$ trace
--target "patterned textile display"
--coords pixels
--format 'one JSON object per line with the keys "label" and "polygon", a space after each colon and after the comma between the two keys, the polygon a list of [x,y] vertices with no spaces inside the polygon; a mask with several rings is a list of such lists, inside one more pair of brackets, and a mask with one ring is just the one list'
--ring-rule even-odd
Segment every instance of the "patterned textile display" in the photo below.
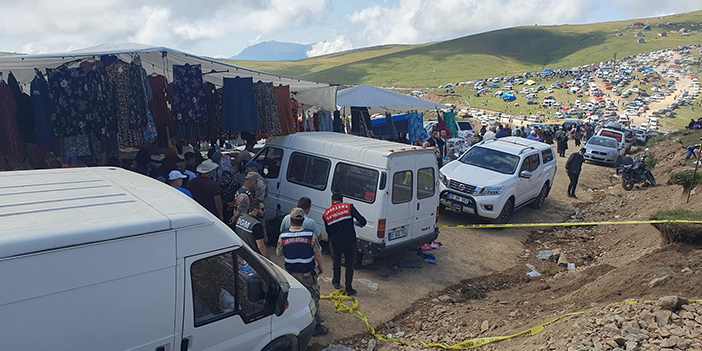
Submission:
{"label": "patterned textile display", "polygon": [[164,126],[168,127],[172,125],[171,115],[171,111],[168,105],[171,92],[171,87],[164,75],[149,75],[148,77],[149,85],[153,94],[153,98],[149,104],[154,121],[157,127]]}
{"label": "patterned textile display", "polygon": [[31,96],[31,101],[33,108],[35,123],[36,136],[37,144],[41,147],[50,151],[54,151],[54,136],[49,113],[49,106],[50,102],[49,97],[49,87],[47,82],[43,75],[37,75],[32,81],[30,86]]}
{"label": "patterned textile display", "polygon": [[144,144],[144,133],[142,128],[134,129],[129,129],[130,120],[134,114],[131,111],[133,107],[131,103],[129,64],[121,61],[117,61],[107,66],[108,78],[114,89],[117,129],[118,131],[117,136],[119,147],[136,147]]}
{"label": "patterned textile display", "polygon": [[29,95],[23,93],[15,77],[11,71],[8,76],[8,84],[11,90],[17,109],[16,117],[17,119],[17,126],[21,137],[25,143],[32,143],[36,142],[36,138],[35,123],[31,101]]}
{"label": "patterned textile display", "polygon": [[50,105],[50,114],[55,136],[63,137],[87,134],[89,130],[89,123],[93,123],[87,119],[94,117],[89,113],[89,107],[90,103],[87,88],[87,79],[83,68],[79,67],[75,68],[69,68],[63,65],[55,69],[47,69],[47,73],[49,85]]}
{"label": "patterned textile display", "polygon": [[281,130],[280,135],[287,135],[295,133],[295,123],[290,98],[289,86],[277,86],[273,87],[280,125]]}
{"label": "patterned textile display", "polygon": [[23,142],[17,124],[16,115],[17,109],[10,87],[4,81],[0,81],[0,148],[3,154],[10,158],[12,162],[22,162],[24,159],[24,151]]}
{"label": "patterned textile display", "polygon": [[415,111],[408,112],[408,139],[413,143],[418,140],[425,141],[428,137],[426,131],[423,126],[422,114]]}
{"label": "patterned textile display", "polygon": [[223,106],[222,119],[223,129],[227,131],[238,132],[248,132],[258,130],[261,126],[253,81],[251,77],[245,78],[236,77],[230,78],[223,78]]}
{"label": "patterned textile display", "polygon": [[260,82],[254,83],[254,87],[261,127],[255,131],[255,135],[268,135],[277,136],[281,134],[281,123],[278,114],[278,108],[272,83],[265,83],[258,81]]}
{"label": "patterned textile display", "polygon": [[90,143],[90,139],[88,135],[78,135],[74,136],[68,136],[61,139],[61,157],[67,158],[85,156],[91,155]]}
{"label": "patterned textile display", "polygon": [[92,123],[91,128],[95,133],[96,137],[101,141],[116,140],[117,136],[117,129],[115,103],[115,92],[112,85],[109,80],[107,69],[100,63],[93,66],[86,74],[88,93],[88,99],[90,102],[90,111]]}
{"label": "patterned textile display", "polygon": [[172,119],[177,128],[177,136],[182,139],[194,139],[198,137],[200,132],[200,123],[207,122],[206,100],[202,75],[201,65],[186,65],[173,65],[172,102],[171,109]]}

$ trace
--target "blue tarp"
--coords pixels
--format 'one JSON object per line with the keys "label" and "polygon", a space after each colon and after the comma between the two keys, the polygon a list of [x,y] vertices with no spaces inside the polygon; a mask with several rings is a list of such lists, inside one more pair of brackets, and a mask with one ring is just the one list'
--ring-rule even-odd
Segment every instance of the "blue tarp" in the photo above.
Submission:
{"label": "blue tarp", "polygon": [[492,83],[493,84],[489,84],[489,87],[498,87],[498,84]]}
{"label": "blue tarp", "polygon": [[540,73],[554,73],[554,70],[549,68],[545,68],[547,69],[543,69]]}
{"label": "blue tarp", "polygon": [[[372,130],[375,137],[384,138],[388,138],[390,130],[388,130],[387,121],[385,115],[380,117],[371,119]],[[408,113],[392,115],[392,120],[398,133],[401,132],[405,133],[406,136],[408,132]]]}
{"label": "blue tarp", "polygon": [[512,101],[516,100],[516,96],[512,94],[506,93],[505,92],[502,96],[503,101]]}

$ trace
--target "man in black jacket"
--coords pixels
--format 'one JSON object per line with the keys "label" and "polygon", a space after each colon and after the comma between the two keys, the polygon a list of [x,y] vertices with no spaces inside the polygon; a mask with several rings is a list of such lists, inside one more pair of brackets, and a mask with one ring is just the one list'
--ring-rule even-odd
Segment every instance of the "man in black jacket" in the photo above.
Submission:
{"label": "man in black jacket", "polygon": [[355,260],[357,252],[356,243],[356,235],[354,227],[354,218],[360,227],[366,226],[366,219],[357,211],[353,205],[347,203],[343,203],[343,196],[340,194],[332,194],[332,206],[324,212],[323,218],[330,243],[333,259],[333,276],[332,283],[336,289],[340,289],[341,259],[342,254],[345,258],[345,290],[347,295],[352,296],[357,293],[352,287],[353,273]]}
{"label": "man in black jacket", "polygon": [[578,153],[572,153],[567,160],[565,166],[567,174],[570,179],[570,183],[568,187],[568,197],[577,198],[575,194],[575,190],[578,182],[581,169],[584,160],[583,156],[586,150],[585,148],[581,148]]}

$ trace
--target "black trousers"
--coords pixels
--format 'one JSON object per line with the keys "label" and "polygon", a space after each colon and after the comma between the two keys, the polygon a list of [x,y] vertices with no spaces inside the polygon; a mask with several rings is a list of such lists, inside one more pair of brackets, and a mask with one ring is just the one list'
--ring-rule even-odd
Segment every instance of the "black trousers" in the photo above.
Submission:
{"label": "black trousers", "polygon": [[333,275],[332,284],[340,284],[341,268],[341,263],[342,255],[344,256],[345,272],[345,288],[348,290],[352,289],[352,283],[354,271],[354,264],[356,259],[357,251],[355,243],[351,241],[351,243],[336,244],[331,244],[333,263]]}
{"label": "black trousers", "polygon": [[567,172],[570,179],[570,182],[568,188],[568,195],[575,195],[575,189],[576,189],[579,178],[580,173],[571,172]]}

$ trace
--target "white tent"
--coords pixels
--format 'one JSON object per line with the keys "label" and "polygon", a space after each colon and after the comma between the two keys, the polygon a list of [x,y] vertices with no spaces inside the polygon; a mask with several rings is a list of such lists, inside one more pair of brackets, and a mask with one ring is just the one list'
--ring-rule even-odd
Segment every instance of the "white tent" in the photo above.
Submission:
{"label": "white tent", "polygon": [[237,66],[210,58],[195,55],[164,47],[155,47],[141,44],[129,43],[113,43],[61,53],[7,56],[0,57],[0,71],[6,74],[11,71],[21,84],[25,84],[31,81],[35,75],[35,68],[41,69],[57,67],[64,63],[76,63],[80,60],[91,58],[98,59],[102,55],[115,55],[126,62],[130,62],[134,55],[138,54],[147,73],[155,72],[164,75],[172,82],[172,65],[201,64],[205,80],[221,87],[224,77],[253,77],[253,81],[271,82],[275,85],[289,85],[296,99],[303,105],[315,106],[332,111],[336,109],[336,86],[325,83],[321,83],[289,78]]}
{"label": "white tent", "polygon": [[363,84],[358,86],[342,90],[337,93],[337,105],[344,107],[367,107],[371,113],[384,112],[402,112],[410,110],[428,110],[447,107],[446,106],[426,100],[368,85]]}

